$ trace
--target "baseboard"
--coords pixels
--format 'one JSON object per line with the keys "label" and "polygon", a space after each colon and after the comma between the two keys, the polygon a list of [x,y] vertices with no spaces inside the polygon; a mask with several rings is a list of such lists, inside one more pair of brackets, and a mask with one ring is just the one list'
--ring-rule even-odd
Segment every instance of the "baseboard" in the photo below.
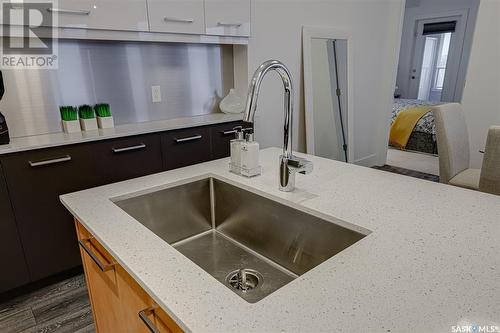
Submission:
{"label": "baseboard", "polygon": [[372,154],[365,157],[358,159],[357,158],[354,162],[354,164],[367,167],[371,167],[377,165],[377,156],[376,154]]}
{"label": "baseboard", "polygon": [[0,302],[4,302],[42,288],[51,285],[69,278],[73,276],[78,275],[83,273],[83,266],[78,266],[69,270],[47,277],[42,279],[16,288],[2,293],[0,293]]}

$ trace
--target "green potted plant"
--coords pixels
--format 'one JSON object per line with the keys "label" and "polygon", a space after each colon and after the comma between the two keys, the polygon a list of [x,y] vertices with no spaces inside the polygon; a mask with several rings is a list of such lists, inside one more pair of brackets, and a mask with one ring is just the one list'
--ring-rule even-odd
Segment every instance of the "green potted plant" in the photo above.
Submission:
{"label": "green potted plant", "polygon": [[94,110],[91,106],[87,105],[81,105],[78,110],[81,129],[84,131],[95,130],[98,128],[95,114]]}
{"label": "green potted plant", "polygon": [[109,104],[102,103],[100,104],[96,104],[94,107],[95,112],[97,116],[97,121],[99,128],[103,129],[106,128],[112,128],[114,127],[114,123],[113,116],[112,116]]}
{"label": "green potted plant", "polygon": [[81,131],[80,124],[78,120],[78,112],[76,107],[70,106],[61,106],[60,108],[61,120],[62,128],[65,133],[72,133],[79,132]]}

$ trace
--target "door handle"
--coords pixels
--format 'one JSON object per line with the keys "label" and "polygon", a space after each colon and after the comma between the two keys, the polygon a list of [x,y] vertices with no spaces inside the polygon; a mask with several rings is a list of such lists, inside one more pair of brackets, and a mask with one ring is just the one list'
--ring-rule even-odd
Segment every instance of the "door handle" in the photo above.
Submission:
{"label": "door handle", "polygon": [[[232,130],[227,130],[220,132],[224,135],[227,135],[236,133],[236,130],[234,129]],[[253,130],[252,126],[247,128],[243,128],[242,131],[243,132],[250,131],[248,130]]]}
{"label": "door handle", "polygon": [[185,142],[198,140],[202,138],[202,135],[196,135],[192,136],[183,138],[178,138],[173,140],[177,143],[180,143]]}
{"label": "door handle", "polygon": [[70,9],[54,8],[47,8],[47,11],[53,13],[67,14],[76,15],[80,15],[87,16],[91,14],[90,10],[74,10]]}
{"label": "door handle", "polygon": [[228,22],[220,21],[216,24],[219,26],[224,26],[231,27],[231,26],[235,27],[239,27],[244,23],[234,22]]}
{"label": "door handle", "polygon": [[180,18],[168,17],[164,17],[164,21],[166,22],[170,22],[187,23],[193,23],[194,21],[194,19],[190,18]]}
{"label": "door handle", "polygon": [[153,306],[143,310],[138,313],[139,316],[149,330],[153,333],[161,333],[160,331],[149,318],[148,316],[152,314],[154,315],[154,312],[156,308],[157,307]]}
{"label": "door handle", "polygon": [[71,161],[71,157],[70,155],[66,155],[64,156],[52,159],[43,160],[35,161],[28,161],[29,165],[32,167],[37,167],[47,165],[60,163],[64,162]]}
{"label": "door handle", "polygon": [[137,150],[141,150],[147,147],[146,146],[144,143],[140,143],[142,144],[127,147],[119,148],[112,148],[112,151],[115,153],[119,153],[129,151]]}
{"label": "door handle", "polygon": [[94,237],[88,237],[90,238],[86,238],[79,240],[78,241],[80,246],[90,257],[96,264],[102,272],[105,272],[113,269],[116,264],[116,262],[111,262],[107,264],[101,262],[88,246],[87,247],[86,242],[90,243],[93,238]]}

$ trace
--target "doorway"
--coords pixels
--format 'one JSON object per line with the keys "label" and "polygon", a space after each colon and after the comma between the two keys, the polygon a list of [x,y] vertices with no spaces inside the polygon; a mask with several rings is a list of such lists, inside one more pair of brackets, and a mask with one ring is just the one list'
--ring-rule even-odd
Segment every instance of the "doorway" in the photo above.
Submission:
{"label": "doorway", "polygon": [[460,96],[456,94],[463,47],[464,43],[466,14],[462,15],[444,17],[418,20],[414,40],[414,49],[409,86],[409,98],[434,102],[456,102],[460,100]]}

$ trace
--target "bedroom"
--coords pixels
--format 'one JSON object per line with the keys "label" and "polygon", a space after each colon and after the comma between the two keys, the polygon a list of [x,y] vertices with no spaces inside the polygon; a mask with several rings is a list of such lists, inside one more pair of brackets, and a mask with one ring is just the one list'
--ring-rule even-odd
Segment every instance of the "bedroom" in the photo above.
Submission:
{"label": "bedroom", "polygon": [[461,102],[465,84],[480,0],[408,0],[406,4],[399,58],[393,108],[390,121],[391,126],[386,168],[405,169],[435,176],[439,176],[438,150],[435,119],[431,110],[433,106],[446,103]]}

